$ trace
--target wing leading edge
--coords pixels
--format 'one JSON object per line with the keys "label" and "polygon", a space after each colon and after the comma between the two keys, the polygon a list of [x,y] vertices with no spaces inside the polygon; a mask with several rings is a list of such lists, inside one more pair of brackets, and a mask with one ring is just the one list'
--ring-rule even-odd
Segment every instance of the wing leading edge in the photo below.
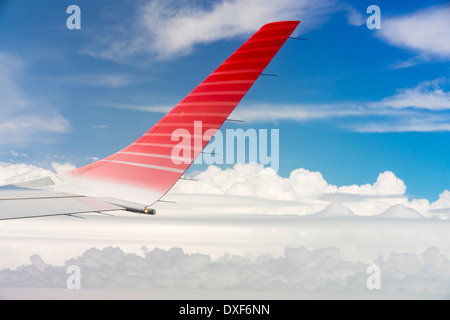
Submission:
{"label": "wing leading edge", "polygon": [[[260,29],[153,127],[136,141],[120,151],[104,159],[83,167],[49,179],[45,185],[21,184],[22,186],[91,197],[109,198],[108,203],[124,207],[121,203],[125,201],[141,204],[143,209],[159,200],[180,178],[207,144],[245,95],[301,21],[283,21],[266,24]],[[180,143],[172,134],[177,130],[181,130],[191,137],[189,154],[174,154],[174,150]],[[0,210],[2,205],[0,200]]]}

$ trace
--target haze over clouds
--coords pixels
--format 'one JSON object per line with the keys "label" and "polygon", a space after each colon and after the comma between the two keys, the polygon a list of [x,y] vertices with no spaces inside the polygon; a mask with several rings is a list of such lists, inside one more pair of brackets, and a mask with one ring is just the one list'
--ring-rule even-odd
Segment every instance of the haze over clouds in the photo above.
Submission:
{"label": "haze over clouds", "polygon": [[[214,293],[222,291],[225,295],[236,297],[236,292],[246,292],[249,297],[257,293],[276,299],[280,293],[285,293],[284,297],[293,298],[315,294],[323,294],[337,298],[344,298],[356,294],[361,298],[374,297],[374,293],[366,288],[368,263],[343,260],[339,248],[324,248],[313,250],[302,248],[285,248],[283,256],[279,257],[264,255],[252,257],[226,254],[216,259],[204,254],[186,254],[180,247],[167,250],[156,249],[149,251],[145,247],[140,255],[127,253],[118,248],[108,247],[101,250],[92,248],[84,252],[81,256],[66,261],[65,266],[55,266],[47,264],[37,254],[30,258],[31,263],[12,270],[0,270],[0,287],[7,288],[21,287],[65,289],[68,276],[66,272],[68,266],[78,266],[82,272],[82,290],[107,289],[103,294],[117,290],[117,296],[123,296],[125,288],[136,290],[127,293],[128,298],[145,298],[142,293],[148,294],[157,289],[192,289],[203,294],[203,298],[215,298]],[[375,262],[383,270],[389,270],[382,274],[382,287],[383,297],[413,297],[417,295],[423,298],[448,298],[450,291],[450,260],[436,248],[428,248],[418,255],[409,253],[393,253],[385,258],[381,257]],[[0,296],[8,297],[8,293],[0,290]]]}
{"label": "haze over clouds", "polygon": [[[281,177],[273,170],[257,164],[238,164],[231,168],[223,169],[213,166],[192,176],[200,181],[180,180],[164,199],[179,202],[155,204],[158,214],[154,217],[115,213],[114,217],[88,214],[85,220],[65,217],[3,222],[0,249],[3,257],[0,269],[0,298],[33,296],[33,292],[25,288],[62,289],[48,293],[50,298],[63,297],[71,293],[66,288],[68,265],[79,266],[82,275],[80,297],[95,292],[95,297],[120,297],[126,293],[129,298],[152,297],[164,288],[168,299],[178,292],[181,297],[254,297],[291,298],[321,296],[336,298],[352,297],[356,294],[359,298],[394,297],[446,298],[450,293],[448,221],[428,218],[432,216],[444,218],[450,211],[450,191],[443,191],[438,201],[430,204],[426,199],[407,199],[405,183],[392,172],[380,173],[375,182],[362,185],[338,186],[329,184],[320,173],[300,168],[292,171],[289,177]],[[23,178],[46,176],[50,171],[26,165],[16,166],[1,164],[0,177],[5,180],[15,171]],[[374,293],[366,288],[367,266],[375,264],[381,268],[382,290]],[[54,171],[70,169],[71,165],[53,164]],[[21,241],[20,233],[37,241]],[[34,296],[45,297],[44,291]]]}

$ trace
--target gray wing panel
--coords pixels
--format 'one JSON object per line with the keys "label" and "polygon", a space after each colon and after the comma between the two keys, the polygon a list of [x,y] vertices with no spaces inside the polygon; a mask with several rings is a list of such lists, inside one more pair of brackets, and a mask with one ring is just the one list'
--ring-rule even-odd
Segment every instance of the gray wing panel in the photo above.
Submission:
{"label": "gray wing panel", "polygon": [[118,210],[124,210],[124,208],[116,205],[104,202],[100,200],[81,196],[62,193],[19,188],[9,189],[0,188],[0,220],[19,219],[26,218],[73,214],[81,213],[100,212]]}

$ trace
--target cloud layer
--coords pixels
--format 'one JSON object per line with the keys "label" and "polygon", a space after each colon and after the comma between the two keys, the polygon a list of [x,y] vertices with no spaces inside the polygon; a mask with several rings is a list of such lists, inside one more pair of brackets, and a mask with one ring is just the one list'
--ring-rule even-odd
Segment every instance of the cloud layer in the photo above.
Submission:
{"label": "cloud layer", "polygon": [[[449,193],[446,189],[435,203],[431,203],[425,199],[408,199],[404,182],[393,173],[388,171],[379,174],[374,184],[339,186],[331,185],[325,180],[320,172],[313,172],[302,168],[292,171],[288,177],[281,177],[272,169],[256,164],[236,164],[233,168],[221,169],[215,166],[211,166],[206,170],[193,176],[198,181],[180,180],[168,194],[166,199],[174,199],[183,196],[181,202],[187,201],[187,195],[193,196],[197,195],[196,202],[191,204],[200,211],[208,212],[235,213],[254,213],[262,210],[274,214],[284,214],[307,215],[317,213],[327,208],[332,211],[330,215],[340,216],[348,210],[359,216],[372,216],[386,214],[380,217],[402,218],[433,217],[438,216],[432,210],[449,210],[448,201]],[[328,208],[334,202],[342,205]],[[446,218],[446,213],[438,217]],[[226,196],[222,202],[220,196]],[[392,207],[396,208],[389,211]]]}
{"label": "cloud layer", "polygon": [[[284,292],[291,293],[293,297],[299,294],[330,294],[335,298],[344,297],[348,294],[359,294],[361,298],[370,298],[372,292],[367,288],[368,270],[369,265],[365,263],[348,261],[342,258],[339,249],[330,247],[314,250],[286,247],[283,256],[279,257],[264,255],[253,257],[226,254],[216,260],[205,254],[185,254],[181,248],[173,248],[169,250],[156,249],[149,251],[144,248],[141,255],[126,253],[118,248],[108,247],[101,250],[94,248],[87,250],[79,257],[67,260],[64,266],[53,266],[46,263],[37,255],[32,256],[29,264],[12,270],[6,269],[0,271],[0,295],[3,288],[20,287],[45,288],[65,288],[69,276],[66,272],[69,266],[78,266],[81,277],[81,289],[105,289],[109,290],[138,289],[150,290],[158,288],[173,289],[193,289],[206,292],[210,290],[229,291],[231,295],[235,291],[271,292],[275,293]],[[380,269],[381,288],[379,292],[385,297],[416,295],[423,298],[448,298],[450,291],[450,260],[436,248],[428,248],[419,255],[408,253],[393,253],[387,258],[379,258],[374,262]]]}
{"label": "cloud layer", "polygon": [[[381,172],[373,184],[338,186],[330,184],[325,180],[320,172],[315,172],[300,168],[292,171],[288,177],[281,177],[272,168],[257,164],[237,164],[230,168],[222,169],[213,165],[208,167],[205,171],[194,173],[192,177],[197,181],[179,180],[164,198],[188,204],[198,213],[232,213],[239,214],[260,212],[261,210],[275,214],[309,215],[318,213],[327,208],[330,215],[340,216],[348,210],[359,216],[372,216],[384,214],[380,217],[402,218],[433,217],[447,218],[450,211],[450,191],[444,190],[440,195],[438,200],[432,203],[425,199],[409,199],[406,195],[406,184],[391,171]],[[53,171],[26,164],[14,164],[0,163],[0,185],[12,184],[36,179],[71,170],[75,168],[72,164],[52,163]],[[342,205],[329,207],[334,202]]]}

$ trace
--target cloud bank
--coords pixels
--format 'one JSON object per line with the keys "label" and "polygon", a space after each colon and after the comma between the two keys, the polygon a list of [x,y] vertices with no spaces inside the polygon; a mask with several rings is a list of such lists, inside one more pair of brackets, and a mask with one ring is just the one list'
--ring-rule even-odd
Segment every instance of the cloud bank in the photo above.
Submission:
{"label": "cloud bank", "polygon": [[[450,191],[444,190],[440,195],[438,200],[432,203],[425,199],[409,199],[406,194],[406,184],[392,172],[388,171],[379,174],[374,184],[338,186],[330,184],[324,179],[321,173],[301,168],[293,170],[288,177],[281,177],[272,168],[257,164],[237,164],[230,168],[222,169],[216,166],[209,166],[205,171],[193,173],[192,177],[197,181],[179,180],[163,199],[178,201],[182,203],[189,204],[199,213],[255,214],[261,212],[281,215],[285,214],[304,215],[310,215],[318,213],[327,208],[331,215],[340,216],[348,210],[358,216],[374,216],[398,218],[436,217],[446,219],[450,213]],[[14,164],[0,163],[0,185],[12,184],[45,177],[58,173],[66,172],[75,168],[72,164],[52,163],[53,171],[26,164]],[[341,206],[332,206],[337,203]]]}
{"label": "cloud bank", "polygon": [[[200,211],[208,212],[235,213],[250,213],[261,212],[275,214],[285,214],[306,215],[315,214],[327,208],[336,216],[340,216],[348,210],[359,216],[375,216],[397,218],[438,217],[447,218],[445,212],[450,208],[448,204],[450,193],[446,190],[440,194],[439,200],[432,203],[425,199],[408,199],[404,182],[393,173],[388,171],[379,174],[376,181],[372,184],[341,186],[332,185],[325,180],[320,172],[314,172],[301,168],[292,171],[288,177],[281,177],[272,168],[266,168],[258,164],[237,164],[232,168],[221,169],[215,166],[210,166],[204,171],[192,176],[199,181],[180,180],[167,195],[167,199],[175,199],[180,198],[180,202],[188,201],[189,196],[197,196],[192,205]],[[443,215],[437,215],[436,210],[441,210]],[[336,203],[342,206],[329,206]],[[396,208],[389,211],[392,207]]]}
{"label": "cloud bank", "polygon": [[[101,250],[92,248],[84,252],[81,256],[67,260],[64,266],[55,266],[47,264],[37,255],[32,256],[29,264],[13,269],[0,270],[0,294],[3,294],[1,288],[26,287],[39,288],[65,288],[68,277],[67,269],[70,265],[80,267],[81,281],[81,289],[105,289],[109,290],[137,289],[150,290],[159,288],[172,289],[191,289],[208,292],[210,290],[229,291],[231,295],[235,291],[245,291],[273,293],[286,292],[294,295],[330,293],[334,298],[344,297],[348,294],[358,294],[360,298],[370,298],[372,293],[367,287],[367,269],[369,265],[365,263],[348,261],[342,258],[339,249],[333,247],[310,250],[302,247],[296,248],[286,247],[283,256],[275,257],[266,254],[254,257],[226,254],[216,259],[204,254],[185,254],[181,248],[173,248],[168,250],[156,249],[149,251],[144,248],[141,255],[126,253],[118,248],[108,247]],[[427,248],[419,255],[408,253],[392,253],[386,258],[380,257],[374,262],[381,270],[381,288],[379,293],[386,297],[399,295],[404,297],[408,295],[433,298],[448,298],[450,291],[450,260],[436,248]]]}

